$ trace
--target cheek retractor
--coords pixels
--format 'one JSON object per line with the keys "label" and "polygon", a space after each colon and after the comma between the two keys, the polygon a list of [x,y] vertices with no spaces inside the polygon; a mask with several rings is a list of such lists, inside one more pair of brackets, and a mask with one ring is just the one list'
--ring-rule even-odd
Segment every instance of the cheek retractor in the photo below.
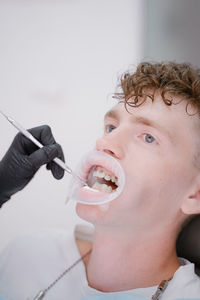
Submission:
{"label": "cheek retractor", "polygon": [[[69,188],[68,199],[72,199],[77,202],[85,204],[94,205],[99,205],[107,203],[115,199],[120,195],[124,188],[125,182],[125,175],[123,170],[121,166],[117,160],[113,157],[106,153],[94,150],[88,153],[84,156],[82,160],[79,164],[76,170],[77,174],[82,177],[86,181],[88,185],[86,186],[83,185],[74,178],[71,183]],[[96,177],[92,177],[93,183],[91,188],[91,179],[87,179],[94,175]]]}
{"label": "cheek retractor", "polygon": [[84,189],[88,191],[95,192],[97,192],[98,194],[99,191],[95,189],[90,187],[87,185],[88,186],[84,186]]}

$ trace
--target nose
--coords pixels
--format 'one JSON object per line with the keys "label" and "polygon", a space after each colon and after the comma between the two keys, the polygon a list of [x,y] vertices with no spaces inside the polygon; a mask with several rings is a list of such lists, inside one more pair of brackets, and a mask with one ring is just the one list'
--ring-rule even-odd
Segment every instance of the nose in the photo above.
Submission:
{"label": "nose", "polygon": [[117,159],[121,160],[123,158],[124,154],[122,144],[122,140],[120,144],[120,138],[113,132],[98,139],[97,138],[96,145],[96,150],[104,152],[112,156]]}

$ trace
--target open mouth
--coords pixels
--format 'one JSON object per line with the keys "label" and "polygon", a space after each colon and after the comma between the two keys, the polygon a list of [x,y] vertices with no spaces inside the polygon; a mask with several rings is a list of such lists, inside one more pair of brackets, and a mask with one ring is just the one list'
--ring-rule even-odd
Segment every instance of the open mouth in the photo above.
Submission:
{"label": "open mouth", "polygon": [[96,205],[107,203],[117,198],[121,193],[125,185],[125,175],[123,170],[119,162],[115,158],[108,154],[100,151],[95,150],[87,153],[80,163],[77,168],[76,173],[87,182],[88,186],[83,185],[78,181],[73,178],[70,184],[68,198],[71,198],[77,202],[85,204]]}
{"label": "open mouth", "polygon": [[118,178],[110,171],[109,171],[101,166],[93,166],[89,171],[88,177],[87,181],[90,188],[95,189],[104,192],[111,193],[117,189],[118,187]]}

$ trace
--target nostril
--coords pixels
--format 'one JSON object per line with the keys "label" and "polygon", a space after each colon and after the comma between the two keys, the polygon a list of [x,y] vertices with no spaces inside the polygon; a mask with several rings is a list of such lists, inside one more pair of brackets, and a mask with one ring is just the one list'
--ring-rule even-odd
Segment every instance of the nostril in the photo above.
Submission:
{"label": "nostril", "polygon": [[118,158],[116,154],[112,151],[107,149],[105,149],[102,151],[110,155],[111,155],[116,158]]}
{"label": "nostril", "polygon": [[110,150],[106,149],[102,150],[106,153],[111,154],[109,155],[114,155],[114,152]]}
{"label": "nostril", "polygon": [[122,159],[123,155],[123,151],[121,146],[120,146],[119,142],[117,142],[109,140],[105,137],[103,138],[101,138],[96,141],[96,150],[106,153],[111,156],[112,156],[117,159]]}

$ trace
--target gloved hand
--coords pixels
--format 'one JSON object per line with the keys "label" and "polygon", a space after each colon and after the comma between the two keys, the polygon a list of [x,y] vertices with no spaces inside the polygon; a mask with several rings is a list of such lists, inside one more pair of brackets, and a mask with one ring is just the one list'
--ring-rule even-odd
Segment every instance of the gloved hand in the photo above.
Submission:
{"label": "gloved hand", "polygon": [[51,160],[57,157],[64,161],[64,155],[62,149],[60,145],[56,143],[49,126],[44,125],[37,127],[28,130],[34,137],[44,145],[44,147],[40,149],[30,140],[20,133],[17,134],[12,143],[10,147],[3,158],[0,162],[0,206],[8,200],[15,193],[23,189],[28,183],[32,178],[37,171],[43,164],[47,164],[47,169],[51,169],[53,176],[57,179],[61,179],[64,174],[64,170]]}

